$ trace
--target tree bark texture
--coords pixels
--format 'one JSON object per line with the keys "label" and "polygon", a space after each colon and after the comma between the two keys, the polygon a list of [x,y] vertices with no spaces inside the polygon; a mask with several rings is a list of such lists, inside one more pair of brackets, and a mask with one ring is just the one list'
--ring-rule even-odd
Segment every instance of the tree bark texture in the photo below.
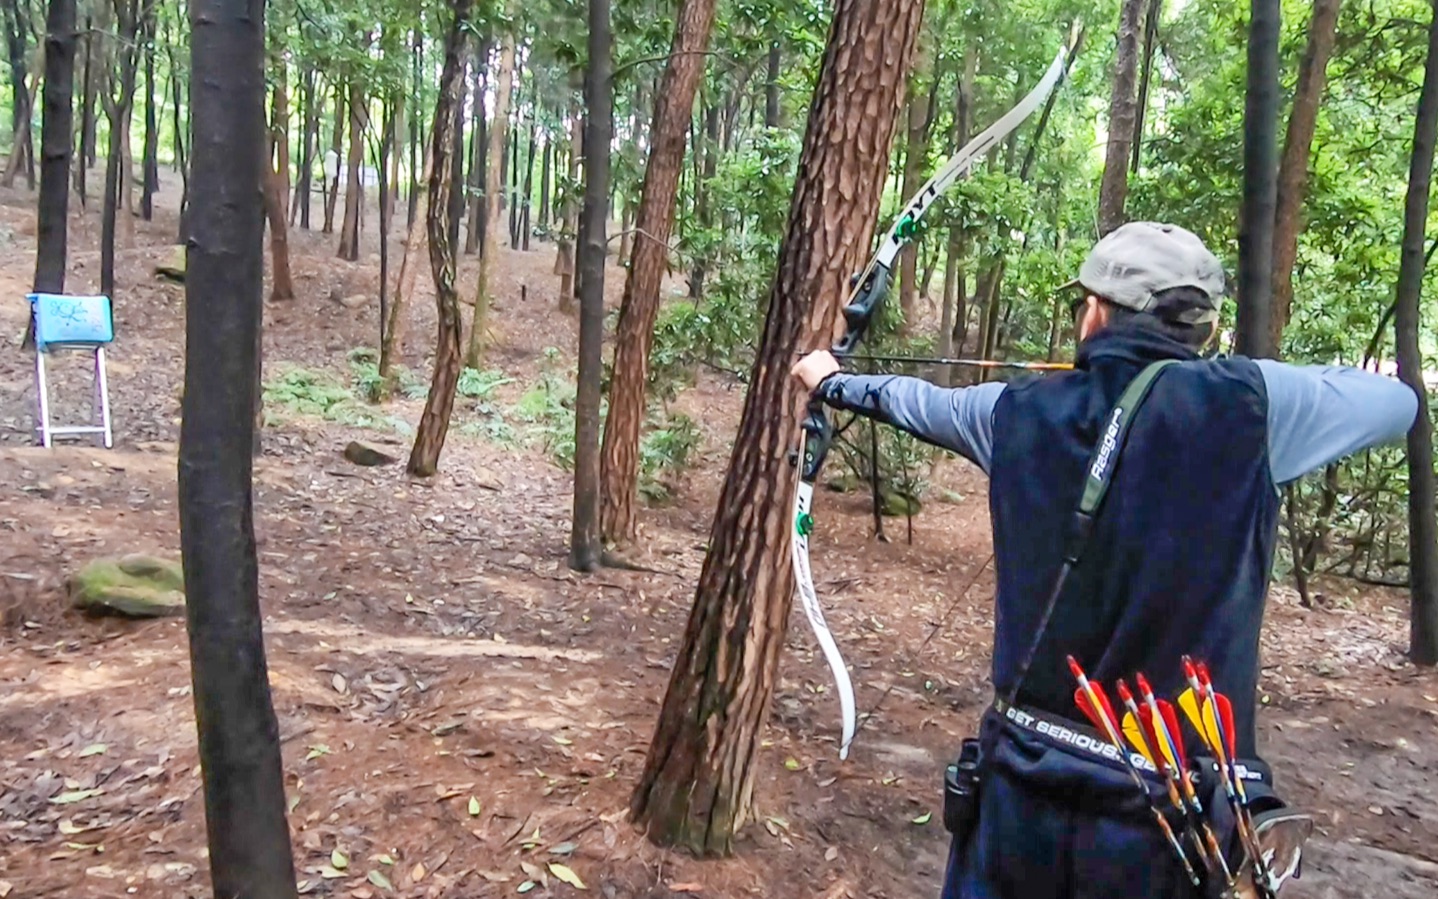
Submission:
{"label": "tree bark texture", "polygon": [[588,0],[588,64],[585,74],[584,192],[582,214],[586,224],[577,254],[582,275],[578,370],[577,374],[575,470],[569,564],[574,570],[591,571],[598,567],[603,552],[599,515],[600,473],[599,449],[604,309],[604,269],[607,252],[606,226],[608,217],[613,122],[612,43],[609,0]]}
{"label": "tree bark texture", "polygon": [[1293,296],[1293,270],[1296,263],[1298,239],[1302,226],[1301,218],[1317,118],[1326,80],[1326,67],[1334,47],[1340,0],[1314,0],[1307,45],[1301,61],[1278,174],[1273,244],[1273,301],[1270,328],[1270,344],[1276,351],[1282,347],[1282,334],[1290,318]]}
{"label": "tree bark texture", "polygon": [[511,32],[503,36],[496,80],[495,108],[487,137],[489,142],[484,199],[486,204],[484,235],[475,294],[474,311],[466,360],[466,367],[479,369],[486,337],[488,307],[490,300],[489,279],[499,252],[500,212],[502,166],[508,121],[511,84],[514,73],[515,41]]}
{"label": "tree bark texture", "polygon": [[1417,107],[1396,298],[1395,333],[1399,376],[1418,394],[1418,415],[1408,435],[1410,575],[1411,603],[1410,655],[1416,664],[1430,666],[1438,663],[1438,522],[1434,522],[1438,491],[1435,487],[1433,435],[1428,393],[1423,378],[1420,307],[1425,261],[1423,250],[1438,127],[1438,0],[1433,1],[1424,77]]}
{"label": "tree bark texture", "polygon": [[702,854],[729,854],[735,833],[751,817],[754,762],[772,693],[792,601],[793,577],[789,559],[795,474],[787,459],[799,435],[798,422],[807,399],[788,374],[796,351],[826,344],[836,335],[840,303],[850,276],[869,250],[891,142],[922,13],[918,0],[837,0],[808,118],[785,235],[778,252],[777,273],[730,463],[716,508],[707,555],[641,779],[631,800],[631,816],[657,844],[686,846]]}
{"label": "tree bark texture", "polygon": [[1098,224],[1101,237],[1125,222],[1125,208],[1128,189],[1128,166],[1136,115],[1136,83],[1140,22],[1144,0],[1122,0],[1115,58],[1113,88],[1109,110],[1107,146],[1098,206]]}
{"label": "tree bark texture", "polygon": [[1251,357],[1274,357],[1277,349],[1272,340],[1271,320],[1275,210],[1277,189],[1277,161],[1276,138],[1278,108],[1280,100],[1278,63],[1281,22],[1280,0],[1251,0],[1247,85],[1245,98],[1242,207],[1240,213],[1238,239],[1238,299],[1236,352]]}
{"label": "tree bark texture", "polygon": [[296,897],[296,881],[289,840],[278,727],[271,700],[260,615],[252,485],[263,269],[262,148],[265,139],[264,9],[262,0],[190,0],[195,191],[186,278],[186,358],[178,464],[180,523],[191,666],[213,893],[218,896]]}
{"label": "tree bark texture", "polygon": [[406,470],[415,476],[428,477],[436,473],[449,425],[456,388],[460,373],[462,324],[458,295],[455,288],[456,248],[450,240],[449,197],[453,166],[457,164],[453,148],[455,114],[464,76],[465,28],[473,0],[452,0],[452,18],[445,38],[443,63],[431,133],[431,161],[429,167],[429,201],[425,215],[430,264],[435,286],[438,317],[438,333],[431,385]]}
{"label": "tree bark texture", "polygon": [[[561,206],[561,227],[556,249],[556,272],[559,276],[558,307],[562,314],[572,314],[575,310],[575,270],[574,245],[577,240],[578,224],[578,205],[574,196],[574,187],[578,182],[578,167],[582,154],[582,118],[580,109],[576,106],[572,111],[570,119],[569,150],[566,154],[566,188]],[[576,72],[571,75],[572,86],[578,76]]]}
{"label": "tree bark texture", "polygon": [[636,240],[626,280],[616,333],[613,368],[601,459],[601,530],[605,541],[627,542],[635,537],[639,438],[644,415],[649,360],[662,283],[669,261],[668,245],[672,229],[679,175],[683,162],[694,97],[704,73],[704,55],[715,16],[716,0],[684,0],[677,18],[675,33],[661,86],[656,93],[650,143],[636,225]]}
{"label": "tree bark texture", "polygon": [[37,207],[37,245],[33,289],[38,292],[64,293],[67,256],[67,225],[73,118],[72,109],[74,62],[76,47],[76,0],[49,0],[46,25],[39,195]]}

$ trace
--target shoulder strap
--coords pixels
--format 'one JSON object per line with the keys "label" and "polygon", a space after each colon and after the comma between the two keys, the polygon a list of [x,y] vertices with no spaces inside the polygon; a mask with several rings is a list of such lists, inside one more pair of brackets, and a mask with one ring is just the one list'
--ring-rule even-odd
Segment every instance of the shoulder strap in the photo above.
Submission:
{"label": "shoulder strap", "polygon": [[1086,547],[1092,527],[1110,488],[1119,457],[1128,437],[1133,419],[1164,369],[1179,360],[1165,359],[1147,365],[1128,385],[1107,417],[1103,433],[1096,444],[1085,473],[1085,486],[1071,524],[1065,547],[1065,561],[1075,566]]}
{"label": "shoulder strap", "polygon": [[1091,535],[1094,521],[1100,511],[1112,483],[1113,475],[1136,414],[1164,369],[1179,360],[1167,359],[1149,364],[1130,382],[1105,420],[1106,424],[1086,468],[1084,489],[1066,537],[1063,559],[1031,642],[1006,700],[1008,706],[1013,706],[1046,631],[1057,602],[1070,574],[1083,555]]}

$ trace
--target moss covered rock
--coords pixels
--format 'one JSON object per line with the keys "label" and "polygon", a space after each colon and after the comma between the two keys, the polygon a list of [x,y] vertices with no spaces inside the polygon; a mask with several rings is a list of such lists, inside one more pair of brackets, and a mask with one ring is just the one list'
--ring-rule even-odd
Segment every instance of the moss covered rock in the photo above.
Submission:
{"label": "moss covered rock", "polygon": [[185,600],[182,567],[177,562],[142,554],[133,554],[115,558],[104,558],[91,561],[69,578],[67,588],[72,606],[96,614],[110,613],[139,618],[175,616],[184,614]]}

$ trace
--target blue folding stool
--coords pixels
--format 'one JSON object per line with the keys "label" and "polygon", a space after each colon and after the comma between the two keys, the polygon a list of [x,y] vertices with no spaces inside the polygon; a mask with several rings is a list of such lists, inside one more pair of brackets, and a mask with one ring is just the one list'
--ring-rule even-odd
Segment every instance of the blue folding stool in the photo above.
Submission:
{"label": "blue folding stool", "polygon": [[[101,434],[105,448],[113,446],[104,353],[105,347],[115,339],[111,299],[105,296],[75,296],[41,293],[28,294],[35,326],[37,395],[39,409],[37,426],[43,447],[51,447],[53,437],[86,434]],[[51,425],[45,358],[53,352],[65,350],[93,353],[95,380],[101,425]]]}

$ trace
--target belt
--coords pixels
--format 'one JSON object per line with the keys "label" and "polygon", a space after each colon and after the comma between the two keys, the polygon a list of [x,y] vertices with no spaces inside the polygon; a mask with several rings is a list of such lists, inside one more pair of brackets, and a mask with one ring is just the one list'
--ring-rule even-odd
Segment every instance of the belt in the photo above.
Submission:
{"label": "belt", "polygon": [[1160,776],[1157,768],[1143,755],[1117,747],[1094,728],[1056,715],[1011,705],[1000,699],[995,699],[991,711],[1010,723],[1039,737],[1045,742],[1061,750],[1119,765],[1123,764],[1121,753],[1125,754],[1137,770],[1157,780]]}

